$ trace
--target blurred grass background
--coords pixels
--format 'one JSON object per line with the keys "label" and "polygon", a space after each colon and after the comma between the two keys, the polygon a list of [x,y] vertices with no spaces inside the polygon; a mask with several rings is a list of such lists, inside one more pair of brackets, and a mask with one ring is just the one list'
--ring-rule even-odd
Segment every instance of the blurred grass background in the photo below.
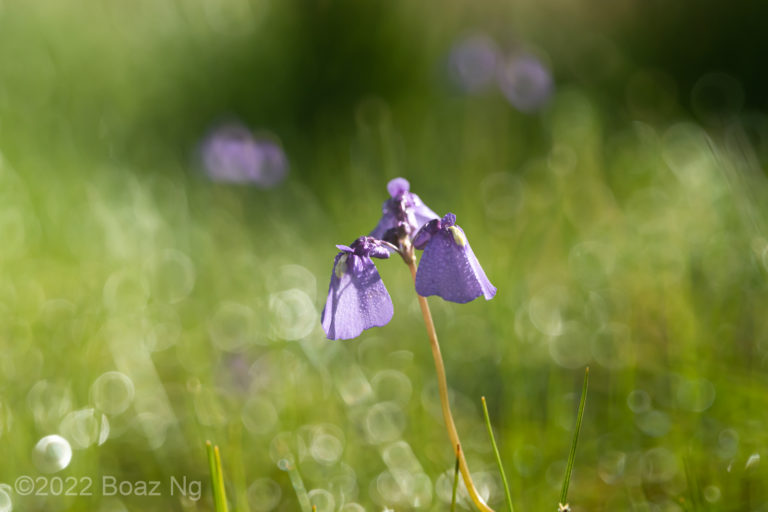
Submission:
{"label": "blurred grass background", "polygon": [[[393,322],[349,342],[327,342],[319,323],[336,243],[348,243],[376,226],[388,179],[401,175],[436,213],[455,212],[499,295],[492,301],[458,305],[431,299],[468,464],[494,507],[503,509],[503,496],[481,415],[479,396],[486,395],[518,511],[556,509],[584,367],[591,365],[591,388],[569,496],[574,510],[768,510],[766,452],[768,327],[765,318],[768,257],[765,166],[768,162],[764,6],[753,3],[575,2],[556,0],[511,3],[216,0],[212,1],[18,2],[0,1],[0,272],[0,481],[11,486],[19,475],[77,477],[167,481],[170,475],[206,481],[202,499],[134,496],[20,496],[10,488],[0,488],[0,510],[212,510],[204,440],[221,445],[230,500],[237,511],[300,510],[291,478],[299,475],[317,510],[447,510],[454,461],[440,415],[432,359],[407,270],[395,260],[377,265],[396,305]],[[200,160],[200,144],[217,125],[235,121],[280,143],[291,166],[288,178],[273,189],[211,181]],[[478,36],[506,60],[523,53],[535,56],[554,81],[551,98],[522,113],[494,83],[467,91],[454,73],[456,49]],[[60,451],[34,449],[41,437],[63,435],[75,452],[63,470]]]}

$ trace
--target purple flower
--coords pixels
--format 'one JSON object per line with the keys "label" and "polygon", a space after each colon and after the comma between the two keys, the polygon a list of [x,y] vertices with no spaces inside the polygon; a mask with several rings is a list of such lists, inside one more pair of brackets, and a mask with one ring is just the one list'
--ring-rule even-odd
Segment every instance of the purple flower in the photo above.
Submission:
{"label": "purple flower", "polygon": [[349,246],[336,245],[341,251],[335,258],[327,300],[322,313],[322,325],[328,339],[351,339],[361,334],[363,330],[373,327],[386,325],[393,317],[393,307],[391,299],[371,258],[389,258],[390,252],[380,241],[370,237],[360,237]]}
{"label": "purple flower", "polygon": [[470,93],[480,91],[490,84],[494,77],[499,57],[498,49],[492,39],[484,35],[475,35],[463,39],[454,46],[449,57],[450,72],[456,83],[465,91]]}
{"label": "purple flower", "polygon": [[214,129],[202,144],[202,159],[207,175],[214,181],[239,184],[252,184],[265,188],[274,187],[286,177],[288,170],[288,163],[282,148],[272,140],[254,137],[248,129],[238,124],[227,124]]}
{"label": "purple flower", "polygon": [[455,224],[456,216],[449,212],[441,219],[435,219],[423,226],[413,239],[414,248],[424,251],[417,271],[415,284],[417,293],[422,296],[437,295],[448,301],[459,303],[466,303],[482,295],[488,300],[494,297],[497,290],[489,281],[472,250],[462,229]]}
{"label": "purple flower", "polygon": [[553,80],[550,72],[538,58],[528,54],[521,54],[513,57],[500,67],[498,73],[498,83],[501,90],[509,102],[516,108],[522,112],[527,113],[533,112],[544,106],[549,99],[553,91]]}
{"label": "purple flower", "polygon": [[387,232],[398,227],[403,227],[410,238],[422,225],[430,220],[440,218],[431,209],[427,207],[417,195],[409,192],[409,182],[403,178],[395,178],[388,183],[387,188],[391,198],[384,202],[382,208],[383,214],[378,224],[370,234],[370,236],[379,239],[388,239]]}

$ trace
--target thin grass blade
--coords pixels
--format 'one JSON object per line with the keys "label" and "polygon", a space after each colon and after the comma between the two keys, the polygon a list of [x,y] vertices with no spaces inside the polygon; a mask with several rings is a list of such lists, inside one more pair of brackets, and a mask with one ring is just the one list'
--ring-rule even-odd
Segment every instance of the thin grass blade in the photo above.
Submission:
{"label": "thin grass blade", "polygon": [[450,512],[454,512],[455,510],[458,483],[460,459],[459,455],[461,450],[461,446],[457,444],[456,451],[456,460],[454,472],[454,478],[452,490],[452,496]]}
{"label": "thin grass blade", "polygon": [[501,476],[504,488],[508,512],[514,512],[508,481],[506,476],[493,432],[488,411],[485,396],[481,397],[481,398],[485,420],[498,466]]}
{"label": "thin grass blade", "polygon": [[578,411],[576,424],[570,452],[569,454],[560,500],[560,504],[563,506],[567,505],[567,496],[570,479],[575,459],[575,453],[582,423],[588,389],[589,373],[589,367],[586,367],[581,397]]}
{"label": "thin grass blade", "polygon": [[211,479],[211,486],[213,497],[214,511],[219,512],[219,500],[218,496],[219,488],[218,484],[217,469],[213,445],[210,441],[206,441],[206,449],[208,458],[209,468]]}
{"label": "thin grass blade", "polygon": [[216,483],[218,490],[216,494],[218,498],[217,512],[228,512],[228,509],[226,497],[226,492],[224,483],[220,452],[218,445],[213,447],[217,481]]}

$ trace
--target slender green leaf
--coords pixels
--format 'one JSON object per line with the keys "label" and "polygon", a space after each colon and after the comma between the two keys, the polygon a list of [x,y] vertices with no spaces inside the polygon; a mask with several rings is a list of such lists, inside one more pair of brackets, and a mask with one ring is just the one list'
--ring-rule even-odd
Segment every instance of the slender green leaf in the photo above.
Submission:
{"label": "slender green leaf", "polygon": [[504,487],[508,512],[514,512],[509,486],[503,467],[499,451],[496,443],[491,424],[486,402],[485,397],[481,397],[486,425],[488,430],[494,452]]}
{"label": "slender green leaf", "polygon": [[219,446],[214,446],[214,453],[217,476],[217,480],[216,484],[218,487],[217,498],[218,496],[217,512],[228,512],[228,509],[226,497],[226,492],[224,483],[222,466],[221,461]]}
{"label": "slender green leaf", "polygon": [[214,510],[217,512],[228,512],[221,460],[220,454],[218,446],[214,446],[210,441],[206,441],[206,448],[208,457],[209,467],[211,475],[211,483],[213,498]]}
{"label": "slender green leaf", "polygon": [[570,479],[573,468],[578,439],[582,423],[588,388],[589,372],[589,367],[586,367],[581,397],[578,411],[576,424],[570,452],[569,454],[561,495],[560,502],[561,506],[567,506],[567,496]]}

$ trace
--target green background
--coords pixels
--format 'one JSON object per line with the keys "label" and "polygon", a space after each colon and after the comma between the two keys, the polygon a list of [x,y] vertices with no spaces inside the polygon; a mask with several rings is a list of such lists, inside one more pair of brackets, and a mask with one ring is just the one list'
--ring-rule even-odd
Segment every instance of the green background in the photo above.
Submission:
{"label": "green background", "polygon": [[[0,481],[12,486],[19,475],[47,475],[34,445],[46,435],[61,434],[74,448],[71,464],[54,476],[94,479],[94,496],[25,496],[6,490],[14,510],[212,510],[204,442],[210,438],[222,451],[230,503],[237,510],[300,510],[298,477],[318,510],[448,510],[454,456],[440,416],[433,363],[408,269],[396,258],[377,264],[396,307],[393,322],[350,341],[326,341],[319,322],[337,244],[348,243],[376,226],[389,179],[402,175],[436,213],[455,212],[498,295],[462,306],[430,298],[453,395],[454,412],[470,467],[497,511],[505,504],[481,413],[479,396],[486,396],[517,510],[556,510],[585,365],[591,368],[590,392],[569,495],[573,510],[768,510],[766,454],[768,326],[765,321],[768,250],[765,165],[768,160],[764,10],[757,2],[545,2],[160,0],[0,2],[0,469]],[[531,115],[516,111],[494,86],[473,95],[460,92],[446,68],[454,44],[472,34],[486,34],[507,54],[523,49],[541,57],[553,73],[556,91],[546,106]],[[223,120],[235,120],[281,141],[291,167],[287,180],[272,190],[210,182],[198,163],[200,140]],[[102,496],[98,484],[104,475],[131,482],[162,480],[162,497]],[[169,495],[169,476],[204,481],[199,501]],[[293,459],[296,470],[288,473],[280,461]]]}

